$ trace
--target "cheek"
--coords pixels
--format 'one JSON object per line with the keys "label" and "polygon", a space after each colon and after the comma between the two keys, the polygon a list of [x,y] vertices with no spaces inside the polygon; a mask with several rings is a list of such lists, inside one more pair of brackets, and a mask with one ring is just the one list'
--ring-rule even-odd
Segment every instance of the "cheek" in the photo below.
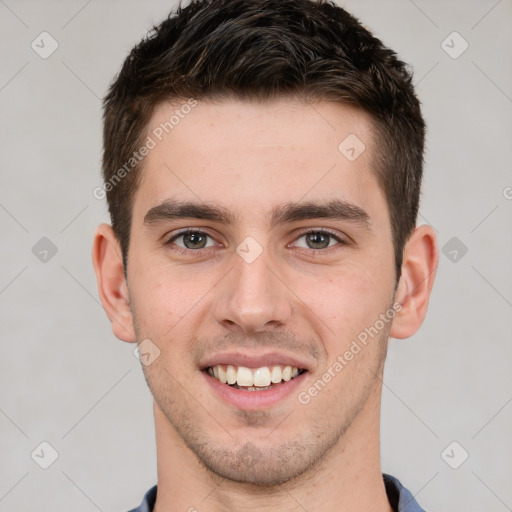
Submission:
{"label": "cheek", "polygon": [[194,313],[201,308],[201,303],[216,281],[203,274],[200,279],[191,274],[190,269],[170,269],[148,263],[146,269],[139,267],[133,267],[132,285],[130,289],[134,309],[136,313],[137,323],[142,335],[146,337],[164,340],[168,336],[182,330],[194,317]]}
{"label": "cheek", "polygon": [[[387,279],[386,270],[363,263],[351,262],[334,271],[330,270],[328,275],[316,275],[313,279],[301,277],[297,295],[303,299],[305,304],[316,314],[317,320],[325,323],[323,332],[332,342],[333,348],[338,349],[348,343],[366,328],[372,325],[386,309],[389,305],[391,284],[383,281]],[[378,271],[382,271],[382,277],[378,278]]]}

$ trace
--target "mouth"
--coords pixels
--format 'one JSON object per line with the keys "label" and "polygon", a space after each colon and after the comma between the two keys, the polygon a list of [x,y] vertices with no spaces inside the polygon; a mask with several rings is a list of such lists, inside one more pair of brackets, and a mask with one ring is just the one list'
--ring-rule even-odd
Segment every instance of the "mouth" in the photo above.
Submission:
{"label": "mouth", "polygon": [[286,403],[293,404],[292,398],[299,388],[305,385],[306,380],[314,367],[313,363],[294,354],[273,352],[258,353],[247,350],[243,352],[236,350],[216,354],[200,363],[199,370],[216,399],[229,406],[239,410],[252,411],[262,410],[280,406]]}
{"label": "mouth", "polygon": [[306,369],[288,365],[280,365],[264,366],[256,368],[251,368],[244,366],[217,364],[203,369],[207,374],[228,387],[239,390],[250,392],[259,392],[271,390],[277,388],[290,381],[298,377],[307,371]]}

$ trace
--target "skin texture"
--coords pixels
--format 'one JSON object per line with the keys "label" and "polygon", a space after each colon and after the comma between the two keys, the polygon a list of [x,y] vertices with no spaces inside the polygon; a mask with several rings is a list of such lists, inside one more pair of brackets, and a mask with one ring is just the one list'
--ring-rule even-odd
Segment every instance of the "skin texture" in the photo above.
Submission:
{"label": "skin texture", "polygon": [[[141,365],[154,400],[158,466],[157,512],[180,510],[256,510],[391,511],[382,481],[379,447],[381,380],[389,336],[404,339],[415,333],[424,319],[439,259],[434,231],[428,226],[417,227],[405,247],[401,278],[395,293],[394,258],[389,214],[384,196],[371,170],[373,146],[370,119],[357,108],[332,102],[302,103],[288,98],[263,104],[234,101],[201,102],[148,153],[134,203],[126,281],[119,246],[110,226],[99,225],[94,241],[93,258],[101,300],[118,339],[131,343],[149,339],[161,353],[150,365]],[[297,389],[272,406],[243,410],[223,401],[207,383],[201,365],[207,358],[226,351],[247,354],[275,352],[296,356],[308,369]],[[289,202],[327,202],[337,198],[362,208],[370,218],[369,226],[349,220],[315,218],[270,226],[268,216],[273,207]],[[172,198],[222,206],[236,216],[234,224],[202,219],[178,219],[144,223],[146,212]],[[396,303],[400,309],[339,372],[332,372],[333,363],[350,348],[357,335],[372,325]],[[351,162],[337,148],[349,134],[355,134],[367,147],[358,158]],[[263,252],[249,264],[235,250],[249,236],[261,246]],[[331,380],[305,405],[297,399],[331,368]],[[162,104],[156,110],[148,128],[168,120],[178,105]],[[182,237],[167,243],[181,228],[193,227],[210,236],[198,241]],[[303,233],[308,228],[328,230],[346,244],[331,237],[313,240]]]}

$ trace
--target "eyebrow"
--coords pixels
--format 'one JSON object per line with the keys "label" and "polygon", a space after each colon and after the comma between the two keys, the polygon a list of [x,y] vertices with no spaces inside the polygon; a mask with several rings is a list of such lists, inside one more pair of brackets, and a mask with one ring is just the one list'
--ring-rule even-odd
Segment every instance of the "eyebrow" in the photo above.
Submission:
{"label": "eyebrow", "polygon": [[[283,224],[312,219],[326,219],[346,221],[360,225],[370,231],[372,224],[371,218],[365,210],[355,204],[339,199],[335,199],[325,203],[313,202],[312,201],[299,203],[289,202],[275,207],[270,213],[270,228]],[[196,219],[207,220],[232,225],[238,223],[239,217],[222,206],[209,203],[200,203],[189,201],[167,200],[161,204],[150,209],[145,215],[143,225],[150,225],[177,219]]]}

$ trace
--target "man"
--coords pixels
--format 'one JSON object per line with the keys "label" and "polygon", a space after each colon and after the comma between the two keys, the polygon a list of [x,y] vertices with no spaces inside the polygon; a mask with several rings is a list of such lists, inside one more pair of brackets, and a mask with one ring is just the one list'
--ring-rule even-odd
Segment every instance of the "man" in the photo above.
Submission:
{"label": "man", "polygon": [[344,10],[331,3],[306,0],[199,0],[180,8],[131,51],[105,99],[103,172],[112,225],[100,225],[94,239],[93,258],[101,300],[118,339],[138,345],[143,372],[154,399],[159,484],[148,491],[137,511],[383,511],[422,511],[414,498],[395,477],[381,473],[379,427],[383,369],[389,337],[406,338],[414,334],[424,319],[439,257],[435,235],[430,226],[416,226],[422,172],[425,126],[406,66]]}

